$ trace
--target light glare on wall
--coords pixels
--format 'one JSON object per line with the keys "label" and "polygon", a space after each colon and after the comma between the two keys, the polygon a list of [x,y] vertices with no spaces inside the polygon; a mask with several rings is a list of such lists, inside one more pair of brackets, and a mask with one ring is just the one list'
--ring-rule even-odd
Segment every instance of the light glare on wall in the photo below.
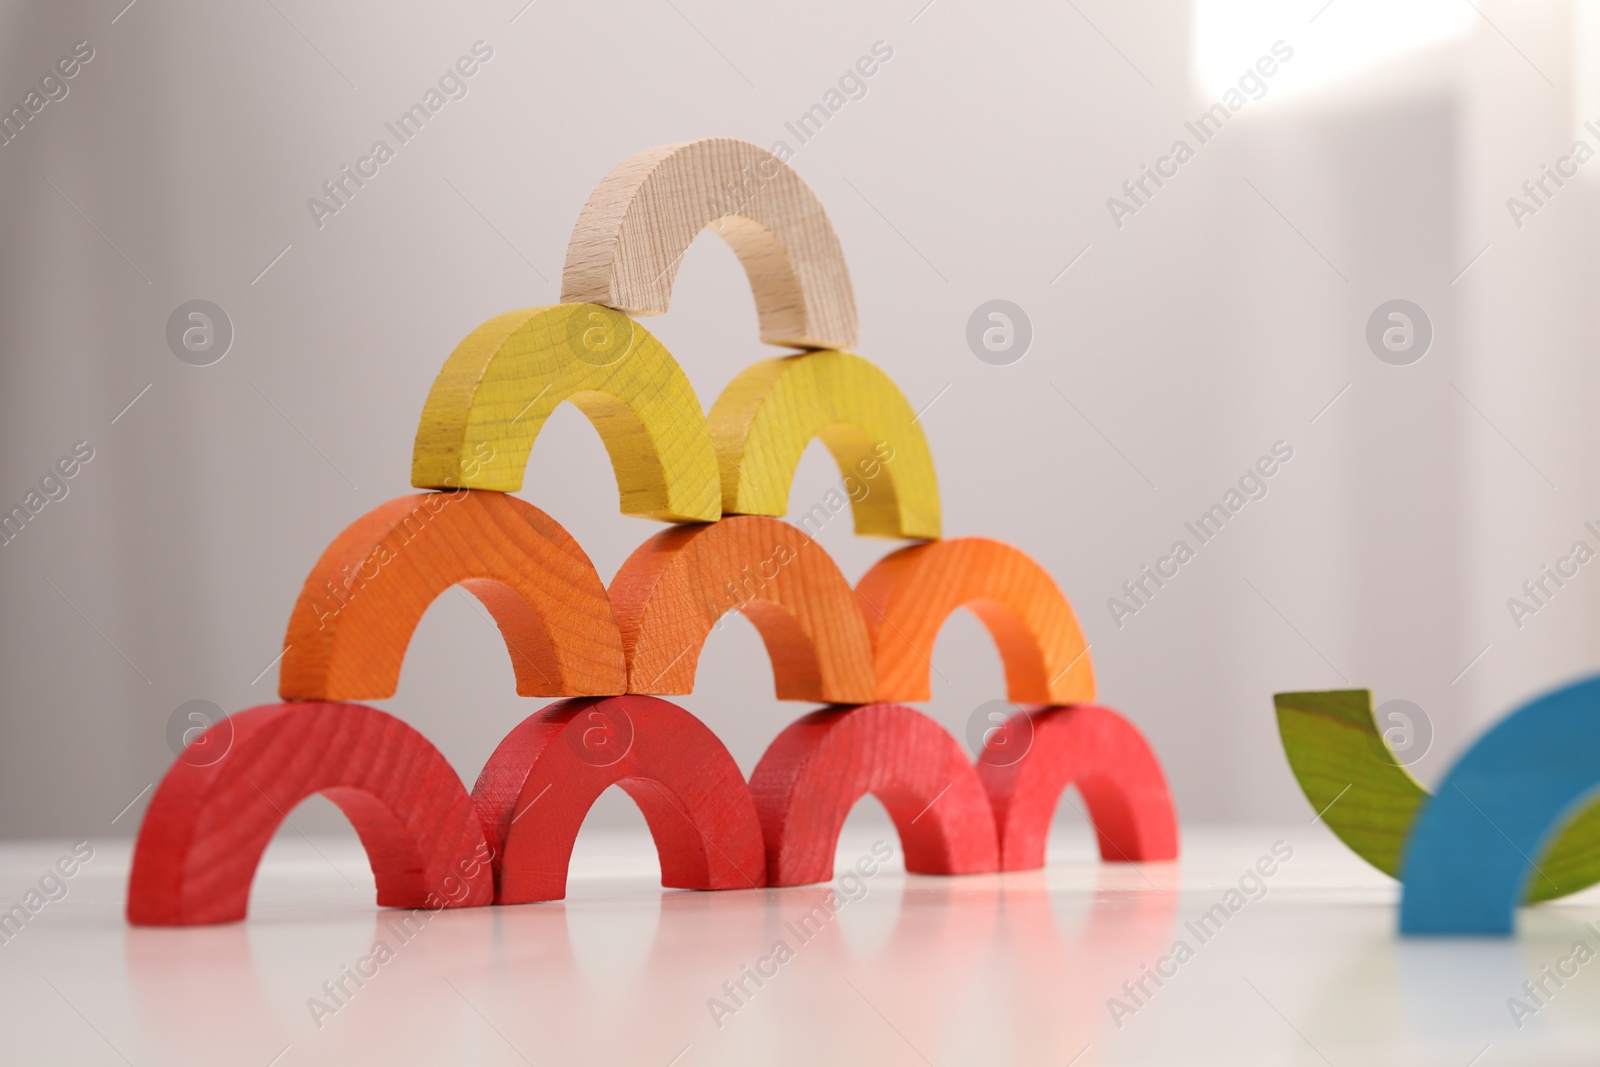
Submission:
{"label": "light glare on wall", "polygon": [[1312,0],[1288,5],[1279,0],[1194,0],[1192,28],[1193,70],[1203,97],[1217,98],[1278,39],[1294,48],[1294,58],[1274,81],[1273,96],[1282,97],[1335,87],[1370,69],[1397,58],[1464,35],[1478,16],[1466,0]]}

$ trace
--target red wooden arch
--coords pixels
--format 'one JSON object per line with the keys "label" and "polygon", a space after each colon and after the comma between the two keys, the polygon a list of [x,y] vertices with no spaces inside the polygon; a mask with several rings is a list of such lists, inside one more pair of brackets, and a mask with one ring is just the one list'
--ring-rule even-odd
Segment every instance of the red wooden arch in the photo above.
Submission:
{"label": "red wooden arch", "polygon": [[[998,831],[1001,870],[1035,869],[1044,866],[1050,826],[1060,795],[1070,785],[1076,786],[1086,802],[1104,860],[1130,862],[1172,860],[1179,854],[1176,816],[1162,768],[1145,738],[1130,722],[1108,707],[1084,705],[1018,713],[1031,719],[1031,744],[1019,760],[993,755],[1000,750],[986,748],[977,761],[977,772],[989,794]],[[1007,725],[1010,739],[1029,736],[1028,726]]]}
{"label": "red wooden arch", "polygon": [[605,589],[589,558],[569,533],[545,513],[515,497],[498,492],[459,490],[403,496],[377,507],[351,524],[328,546],[307,579],[294,608],[286,636],[279,691],[285,700],[367,700],[393,696],[410,637],[430,603],[453,585],[461,585],[479,598],[498,624],[515,668],[518,694],[529,696],[606,695],[626,691],[621,640]]}
{"label": "red wooden arch", "polygon": [[705,890],[754,888],[766,885],[764,848],[756,812],[736,762],[709,728],[679,706],[647,695],[560,701],[525,719],[501,741],[480,775],[472,795],[485,832],[496,852],[497,903],[521,903],[564,898],[568,865],[577,833],[592,804],[608,786],[619,785],[642,810],[657,845],[664,886]]}
{"label": "red wooden arch", "polygon": [[666,529],[649,539],[625,561],[609,588],[628,659],[629,692],[664,695],[692,693],[699,653],[717,620],[732,609],[742,612],[760,631],[771,659],[778,698],[853,705],[874,699],[870,637],[855,595],[827,552],[804,532],[778,519],[738,515],[715,523]]}
{"label": "red wooden arch", "polygon": [[850,708],[823,709],[804,716],[782,732],[765,751],[749,783],[766,842],[769,885],[786,886],[822,882],[831,878],[839,833],[853,805],[869,792],[882,802],[896,824],[908,872],[930,874],[960,874],[996,871],[998,859],[994,820],[983,786],[958,742],[932,719],[908,707],[889,702]]}
{"label": "red wooden arch", "polygon": [[1090,702],[1096,693],[1088,648],[1070,604],[1047,572],[1028,556],[1007,544],[985,538],[960,538],[910,546],[889,554],[864,575],[857,587],[874,645],[874,664],[879,700],[922,701],[931,698],[929,677],[935,639],[948,615],[965,606],[983,621],[996,643],[1004,664],[1010,700],[1019,703],[1063,705]]}
{"label": "red wooden arch", "polygon": [[285,815],[305,798],[320,793],[338,805],[356,829],[373,868],[380,907],[430,908],[488,905],[494,896],[488,845],[464,785],[437,749],[407,724],[377,709],[353,704],[312,702],[260,706],[236,713],[208,732],[232,729],[226,754],[205,765],[176,760],[154,793],[135,846],[127,905],[128,920],[135,925],[193,925],[236,921],[245,917],[250,887],[262,855]]}

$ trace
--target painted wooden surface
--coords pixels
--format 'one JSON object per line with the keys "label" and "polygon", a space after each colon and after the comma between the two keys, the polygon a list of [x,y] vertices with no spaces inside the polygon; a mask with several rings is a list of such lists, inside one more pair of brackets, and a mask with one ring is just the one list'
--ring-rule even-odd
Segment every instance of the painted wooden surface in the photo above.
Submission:
{"label": "painted wooden surface", "polygon": [[1009,545],[986,538],[960,538],[906,547],[888,555],[866,573],[856,587],[874,644],[874,660],[879,700],[922,701],[931,699],[930,674],[935,639],[946,618],[963,606],[978,616],[995,641],[1005,667],[1009,699],[1017,703],[1063,705],[1093,702],[1095,694],[1094,676],[1088,648],[1071,606],[1049,574],[1029,557]]}
{"label": "painted wooden surface", "polygon": [[[412,483],[431,492],[394,499],[354,521],[325,550],[299,593],[285,638],[279,694],[295,703],[254,709],[229,719],[236,748],[221,759],[181,759],[163,782],[144,827],[128,912],[137,923],[210,922],[243,916],[252,872],[275,823],[248,798],[241,780],[274,809],[321,790],[346,809],[373,859],[381,902],[433,907],[439,878],[452,904],[561,898],[575,835],[596,796],[616,784],[640,805],[657,843],[665,886],[715,889],[825,881],[849,807],[870,792],[891,811],[913,873],[996,871],[1002,855],[989,791],[958,743],[928,717],[893,701],[928,699],[931,654],[942,622],[959,606],[974,610],[998,644],[1013,701],[1082,706],[1096,691],[1088,648],[1069,604],[1048,574],[1017,549],[979,537],[942,541],[937,474],[915,412],[887,375],[857,355],[855,298],[838,239],[815,196],[782,161],[745,141],[710,139],[658,147],[630,158],[605,177],[584,207],[568,248],[561,305],[506,312],[479,326],[450,355],[425,401],[413,446]],[[501,629],[522,695],[568,698],[516,726],[485,767],[469,805],[476,834],[462,827],[463,790],[430,744],[382,711],[340,702],[393,696],[410,639],[429,604],[454,585],[479,598]],[[1079,783],[1114,858],[1158,859],[1177,847],[1164,780],[1137,731],[1106,709],[1073,706],[1040,712],[1039,750],[1012,770],[987,770],[1014,867],[1042,860],[1052,790]],[[665,313],[681,256],[707,226],[729,241],[748,274],[765,342],[810,350],[756,364],[732,382],[707,418],[680,365],[631,315]],[[591,420],[611,458],[623,513],[681,523],[640,545],[606,589],[583,550],[552,518],[516,497],[544,420],[569,400]],[[765,641],[779,697],[831,704],[787,728],[764,755],[748,788],[722,743],[685,710],[646,694],[690,693],[704,641],[731,611],[746,615]],[[841,467],[843,498],[802,515],[802,524],[851,504],[858,534],[932,541],[889,554],[853,589],[809,531],[782,522],[800,456],[819,437]],[[459,851],[472,845],[470,878]]]}
{"label": "painted wooden surface", "polygon": [[852,807],[869,792],[883,804],[896,825],[908,872],[928,874],[966,874],[997,870],[998,854],[993,813],[976,771],[957,740],[924,714],[898,704],[876,703],[858,707],[823,709],[804,716],[784,730],[765,751],[749,782],[766,841],[769,884],[782,887],[830,880],[839,833]]}
{"label": "painted wooden surface", "polygon": [[694,716],[674,704],[647,695],[560,701],[525,719],[499,744],[478,778],[472,797],[496,856],[497,904],[520,903],[564,898],[568,866],[577,832],[592,804],[606,788],[617,784],[636,802],[646,818],[657,848],[664,886],[700,890],[755,888],[766,885],[765,852],[756,812],[738,766],[717,737]]}
{"label": "painted wooden surface", "polygon": [[[933,539],[940,537],[940,511],[937,479],[927,443],[910,405],[888,375],[861,357],[834,350],[760,361],[737,376],[714,403],[708,416],[720,463],[722,508],[726,514],[787,515],[793,474],[808,444],[820,436],[836,460],[844,483],[843,494],[852,504],[856,534],[895,538]],[[818,503],[809,514],[828,517],[840,508]]]}
{"label": "painted wooden surface", "polygon": [[1366,690],[1279,693],[1273,696],[1280,738],[1293,772],[1314,813],[1321,813],[1321,821],[1361,857],[1391,877],[1399,877],[1400,858],[1408,832],[1429,793],[1401,764],[1385,746],[1373,717],[1371,694]]}
{"label": "painted wooden surface", "polygon": [[511,492],[520,489],[535,439],[553,409],[569,400],[589,418],[605,445],[617,479],[621,510],[626,514],[675,521],[713,521],[721,515],[717,462],[701,404],[679,365],[654,336],[622,313],[592,304],[565,304],[516,311],[496,316],[469,335],[447,359],[425,402],[413,448],[412,483],[419,488],[472,488]]}
{"label": "painted wooden surface", "polygon": [[626,691],[626,676],[621,637],[603,584],[585,553],[560,525],[535,507],[507,494],[460,490],[407,496],[382,504],[346,528],[327,548],[307,578],[292,612],[280,672],[280,697],[291,700],[367,700],[393,696],[409,639],[429,604],[453,585],[461,585],[481,601],[499,626],[515,669],[519,694],[530,696],[610,695]]}
{"label": "painted wooden surface", "polygon": [[[1178,823],[1164,774],[1149,744],[1134,725],[1111,709],[1093,704],[1020,712],[1003,730],[993,735],[975,763],[995,813],[1002,870],[1023,870],[1044,867],[1051,822],[1064,789],[1074,785],[1082,797],[1096,831],[1101,857],[1108,862],[1170,861],[1178,856]],[[1026,737],[1026,750],[1017,754],[1006,747]]]}
{"label": "painted wooden surface", "polygon": [[[1280,693],[1274,696],[1280,736],[1290,766],[1309,803],[1322,820],[1356,854],[1386,874],[1399,878],[1405,844],[1430,793],[1408,773],[1385,743],[1374,717],[1371,693],[1367,690]],[[1600,806],[1585,807],[1558,835],[1544,856],[1534,856],[1543,874],[1526,884],[1529,904],[1562,897],[1600,882]]]}
{"label": "painted wooden surface", "polygon": [[627,655],[629,692],[661,695],[686,694],[693,691],[699,653],[717,621],[730,611],[740,611],[759,630],[770,656],[778,698],[833,703],[866,703],[874,698],[871,643],[852,589],[824,549],[803,532],[777,519],[739,515],[714,524],[669,528],[648,539],[622,564],[609,589]]}
{"label": "painted wooden surface", "polygon": [[1541,883],[1553,894],[1563,891],[1538,858],[1575,813],[1600,787],[1600,679],[1598,675],[1548,693],[1519,708],[1482,735],[1450,769],[1436,794],[1421,809],[1402,856],[1401,933],[1412,935],[1508,935],[1513,933],[1516,907]]}
{"label": "painted wooden surface", "polygon": [[355,827],[372,865],[379,907],[435,909],[489,904],[494,894],[490,850],[465,786],[440,753],[415,730],[385,712],[359,705],[313,702],[259,706],[232,715],[226,721],[232,737],[225,755],[206,764],[176,760],[155,790],[138,835],[128,891],[127,916],[134,925],[191,925],[230,922],[244,919],[251,885],[262,854],[288,813],[305,798],[319,793],[336,803]]}
{"label": "painted wooden surface", "polygon": [[807,349],[851,349],[857,341],[857,318],[850,278],[839,241],[818,199],[793,170],[762,148],[740,140],[712,138],[661,146],[634,155],[612,170],[592,193],[570,238],[562,280],[562,301],[597,303],[642,316],[666,313],[679,262],[697,235],[709,225],[728,242],[744,266],[755,299],[763,342]]}

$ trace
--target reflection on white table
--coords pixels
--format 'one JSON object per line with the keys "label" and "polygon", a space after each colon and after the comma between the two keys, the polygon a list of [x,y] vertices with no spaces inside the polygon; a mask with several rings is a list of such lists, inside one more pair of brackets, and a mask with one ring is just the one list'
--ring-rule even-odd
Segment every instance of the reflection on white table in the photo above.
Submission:
{"label": "reflection on white table", "polygon": [[[1593,892],[1523,913],[1516,940],[1399,941],[1395,935],[1397,889],[1316,827],[1187,829],[1180,864],[1101,865],[1083,828],[1069,828],[1044,871],[958,878],[905,876],[893,832],[850,825],[836,868],[857,873],[825,886],[719,893],[662,891],[646,834],[583,834],[565,902],[416,915],[374,908],[372,879],[355,839],[278,839],[263,861],[246,923],[212,928],[132,929],[121,918],[129,852],[107,844],[24,923],[0,924],[0,1060],[22,1064],[640,1064],[657,1067],[709,1064],[1363,1064],[1595,1063],[1600,1057],[1600,966],[1573,948],[1581,941],[1600,954],[1600,904]],[[0,907],[24,898],[67,847],[63,842],[0,847]]]}

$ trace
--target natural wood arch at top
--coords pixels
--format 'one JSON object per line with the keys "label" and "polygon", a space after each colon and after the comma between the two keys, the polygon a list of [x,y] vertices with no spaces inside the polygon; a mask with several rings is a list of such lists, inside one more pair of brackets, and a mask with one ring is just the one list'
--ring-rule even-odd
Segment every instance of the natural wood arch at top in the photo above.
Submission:
{"label": "natural wood arch at top", "polygon": [[630,157],[606,175],[584,206],[569,243],[562,279],[562,301],[597,303],[640,316],[666,313],[678,265],[697,234],[710,225],[729,243],[745,268],[756,301],[764,343],[808,349],[853,349],[857,339],[857,316],[848,269],[836,234],[815,194],[782,160],[755,145],[735,139],[713,138],[656,147]]}

